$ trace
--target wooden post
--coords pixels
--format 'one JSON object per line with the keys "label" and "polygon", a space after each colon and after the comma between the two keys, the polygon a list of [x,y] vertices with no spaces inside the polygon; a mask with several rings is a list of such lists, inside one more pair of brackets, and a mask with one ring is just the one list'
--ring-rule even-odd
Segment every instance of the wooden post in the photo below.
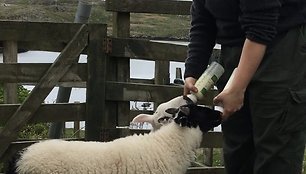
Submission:
{"label": "wooden post", "polygon": [[[116,37],[125,38],[129,38],[130,36],[130,13],[120,12],[113,12],[113,36]],[[122,57],[119,57],[115,59],[113,57],[111,61],[110,61],[113,67],[117,67],[112,71],[110,71],[110,76],[117,81],[124,82],[129,82],[130,80],[130,59]],[[114,110],[117,115],[116,126],[124,126],[128,125],[131,120],[129,120],[130,108],[130,102],[124,102],[118,101],[117,103],[113,103],[109,109],[113,111],[108,113],[112,114]],[[124,136],[126,135],[119,135],[121,133],[119,132],[118,132],[118,136]]]}
{"label": "wooden post", "polygon": [[[169,68],[170,64],[169,61],[155,61],[155,84],[162,85],[169,84],[170,82]],[[158,106],[158,105],[166,101],[156,101],[154,105],[154,111]]]}
{"label": "wooden post", "polygon": [[182,75],[182,71],[181,68],[176,68],[176,78],[179,79],[183,79]]}
{"label": "wooden post", "polygon": [[221,149],[221,162],[220,162],[223,167],[224,165],[224,156],[223,149]]}
{"label": "wooden post", "polygon": [[[3,45],[4,45],[3,54],[3,62],[6,63],[17,63],[17,54],[18,50],[17,43],[16,41],[5,41]],[[17,84],[13,83],[4,83],[4,103],[10,104],[14,104],[18,102],[18,94],[17,96],[18,89]]]}
{"label": "wooden post", "polygon": [[[74,121],[74,130],[75,138],[80,138],[80,121]],[[76,104],[80,104],[80,102],[78,101],[73,102]],[[79,115],[78,114],[77,118],[81,117]]]}
{"label": "wooden post", "polygon": [[124,37],[129,38],[130,34],[130,13],[126,12],[113,12],[113,36],[116,37]]}
{"label": "wooden post", "polygon": [[170,64],[169,61],[155,61],[155,84],[163,85],[165,84],[169,84],[170,82],[169,68]]}
{"label": "wooden post", "polygon": [[8,147],[10,143],[16,139],[19,130],[32,118],[34,114],[38,109],[43,101],[52,90],[59,81],[68,71],[72,64],[78,56],[83,50],[87,44],[88,38],[88,33],[86,25],[82,25],[79,30],[72,39],[67,45],[51,66],[47,71],[41,78],[30,94],[22,104],[18,108],[14,114],[10,118],[7,122],[5,126],[0,133],[0,157],[4,154]]}
{"label": "wooden post", "polygon": [[213,163],[213,148],[205,148],[203,149],[204,153],[203,151],[204,155],[204,159],[203,163],[207,166],[212,167]]}
{"label": "wooden post", "polygon": [[74,130],[75,138],[80,138],[80,122],[78,121],[74,121]]}
{"label": "wooden post", "polygon": [[[91,9],[92,5],[83,1],[80,0],[78,4],[77,13],[76,11],[74,22],[77,23],[87,23],[91,12]],[[69,102],[70,97],[71,93],[72,87],[64,87],[60,86],[58,90],[58,92],[56,100],[57,103],[64,103]],[[49,129],[49,138],[61,138],[61,135],[62,131],[64,128],[65,123],[59,122],[54,122],[56,123],[52,123]],[[76,60],[76,64],[78,61],[79,60]]]}
{"label": "wooden post", "polygon": [[110,120],[106,117],[105,96],[106,75],[107,61],[106,63],[107,57],[106,53],[103,47],[103,40],[105,40],[107,36],[106,26],[102,27],[101,25],[94,25],[90,27],[89,37],[88,54],[87,64],[88,66],[88,76],[86,98],[86,106],[87,114],[85,122],[85,139],[89,141],[97,141],[101,140],[101,134],[103,138],[104,136],[102,130],[106,127]]}

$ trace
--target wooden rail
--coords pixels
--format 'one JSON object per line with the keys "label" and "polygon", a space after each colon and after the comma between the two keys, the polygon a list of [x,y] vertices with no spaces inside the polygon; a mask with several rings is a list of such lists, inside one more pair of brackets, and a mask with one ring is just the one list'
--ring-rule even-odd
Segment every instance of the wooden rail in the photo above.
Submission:
{"label": "wooden rail", "polygon": [[[42,104],[33,116],[28,122],[29,123],[43,123],[63,121],[85,121],[86,111],[86,104],[84,103],[60,103],[58,104]],[[5,104],[0,106],[0,125],[4,125],[14,113],[20,106],[20,104]]]}
{"label": "wooden rail", "polygon": [[[78,30],[80,28],[80,24],[69,23],[61,23],[39,22],[25,22],[17,21],[19,22],[13,21],[0,21],[1,31],[2,32],[0,36],[1,41],[11,40],[12,41],[17,41],[18,47],[27,50],[48,51],[61,52],[74,35]],[[0,44],[0,46],[4,44]]]}
{"label": "wooden rail", "polygon": [[121,12],[138,13],[147,13],[166,14],[185,15],[189,15],[190,13],[190,8],[192,1],[188,0],[107,0],[106,3],[106,9],[109,11]]}
{"label": "wooden rail", "polygon": [[175,42],[171,42],[167,43],[150,40],[137,39],[133,39],[127,38],[128,39],[120,38],[112,38],[111,40],[113,45],[112,50],[113,50],[110,54],[110,56],[117,57],[126,57],[135,59],[139,59],[157,61],[155,60],[164,61],[171,61],[184,62],[186,58],[187,50],[187,45],[179,44]]}
{"label": "wooden rail", "polygon": [[[50,63],[8,63],[4,64],[0,64],[0,81],[10,83],[32,84],[37,83],[41,77],[48,69],[52,64]],[[82,63],[84,64],[76,64],[72,65],[69,71],[61,78],[60,78],[59,82],[86,82],[87,80],[87,64]]]}

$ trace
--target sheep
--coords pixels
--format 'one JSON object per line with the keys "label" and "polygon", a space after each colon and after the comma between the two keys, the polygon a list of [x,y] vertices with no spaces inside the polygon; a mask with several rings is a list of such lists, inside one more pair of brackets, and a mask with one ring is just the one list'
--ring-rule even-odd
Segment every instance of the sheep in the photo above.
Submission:
{"label": "sheep", "polygon": [[[140,135],[134,135],[123,138],[117,139],[111,142],[88,142],[74,141],[52,140],[43,141],[32,145],[27,148],[20,154],[20,158],[16,161],[16,165],[11,166],[12,170],[8,171],[9,174],[15,173],[20,174],[39,174],[43,173],[56,174],[88,173],[101,174],[110,174],[114,173],[121,174],[131,173],[136,174],[140,173],[153,174],[182,174],[186,172],[188,167],[195,157],[194,150],[198,148],[202,140],[203,133],[220,124],[221,120],[221,114],[217,111],[207,108],[197,106],[193,104],[187,104],[182,101],[182,96],[160,105],[155,113],[151,115],[140,114],[133,119],[134,122],[148,122],[152,124],[154,129],[158,129],[148,134]],[[186,105],[180,106],[180,103],[174,101],[181,101]]]}

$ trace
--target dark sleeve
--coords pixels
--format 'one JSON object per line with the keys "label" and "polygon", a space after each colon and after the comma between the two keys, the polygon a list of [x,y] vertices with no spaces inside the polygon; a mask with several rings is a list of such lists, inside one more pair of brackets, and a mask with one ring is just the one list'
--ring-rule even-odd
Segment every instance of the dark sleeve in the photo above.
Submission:
{"label": "dark sleeve", "polygon": [[211,56],[212,50],[215,44],[216,34],[217,30],[216,29],[215,19],[213,17],[205,7],[205,0],[193,0],[191,8],[191,26],[189,36],[190,42],[188,46],[188,53],[187,58],[185,62],[185,71],[184,78],[190,77],[199,78],[199,77],[207,67],[210,56]]}
{"label": "dark sleeve", "polygon": [[240,20],[242,27],[246,34],[246,38],[259,43],[266,45],[270,43],[277,33],[276,27],[278,22],[279,13],[281,5],[280,0],[240,0],[240,6],[242,13],[240,17]]}

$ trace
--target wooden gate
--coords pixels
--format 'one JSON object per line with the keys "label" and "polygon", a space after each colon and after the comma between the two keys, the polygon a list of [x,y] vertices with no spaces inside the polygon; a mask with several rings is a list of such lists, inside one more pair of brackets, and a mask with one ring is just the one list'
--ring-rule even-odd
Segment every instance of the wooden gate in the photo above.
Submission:
{"label": "wooden gate", "polygon": [[[99,140],[103,114],[100,110],[104,108],[105,88],[105,64],[106,56],[102,41],[106,39],[106,25],[102,24],[77,24],[67,23],[63,24],[53,23],[15,22],[0,22],[0,43],[4,48],[4,55],[10,54],[6,50],[18,51],[6,47],[16,45],[20,48],[27,50],[32,50],[61,52],[52,64],[44,64],[38,63],[34,64],[10,63],[0,64],[0,82],[7,83],[35,84],[34,88],[26,99],[22,104],[8,105],[0,105],[0,125],[5,125],[0,131],[0,155],[2,159],[14,152],[18,149],[9,148],[10,143],[16,140],[18,132],[26,123],[62,121],[85,120],[89,126],[86,132],[88,140]],[[54,87],[59,85],[72,87],[83,86],[87,84],[87,99],[86,104],[82,103],[70,104],[42,104],[44,100]],[[81,53],[88,54],[88,64],[78,64],[78,58]],[[28,144],[17,144],[22,147]]]}

